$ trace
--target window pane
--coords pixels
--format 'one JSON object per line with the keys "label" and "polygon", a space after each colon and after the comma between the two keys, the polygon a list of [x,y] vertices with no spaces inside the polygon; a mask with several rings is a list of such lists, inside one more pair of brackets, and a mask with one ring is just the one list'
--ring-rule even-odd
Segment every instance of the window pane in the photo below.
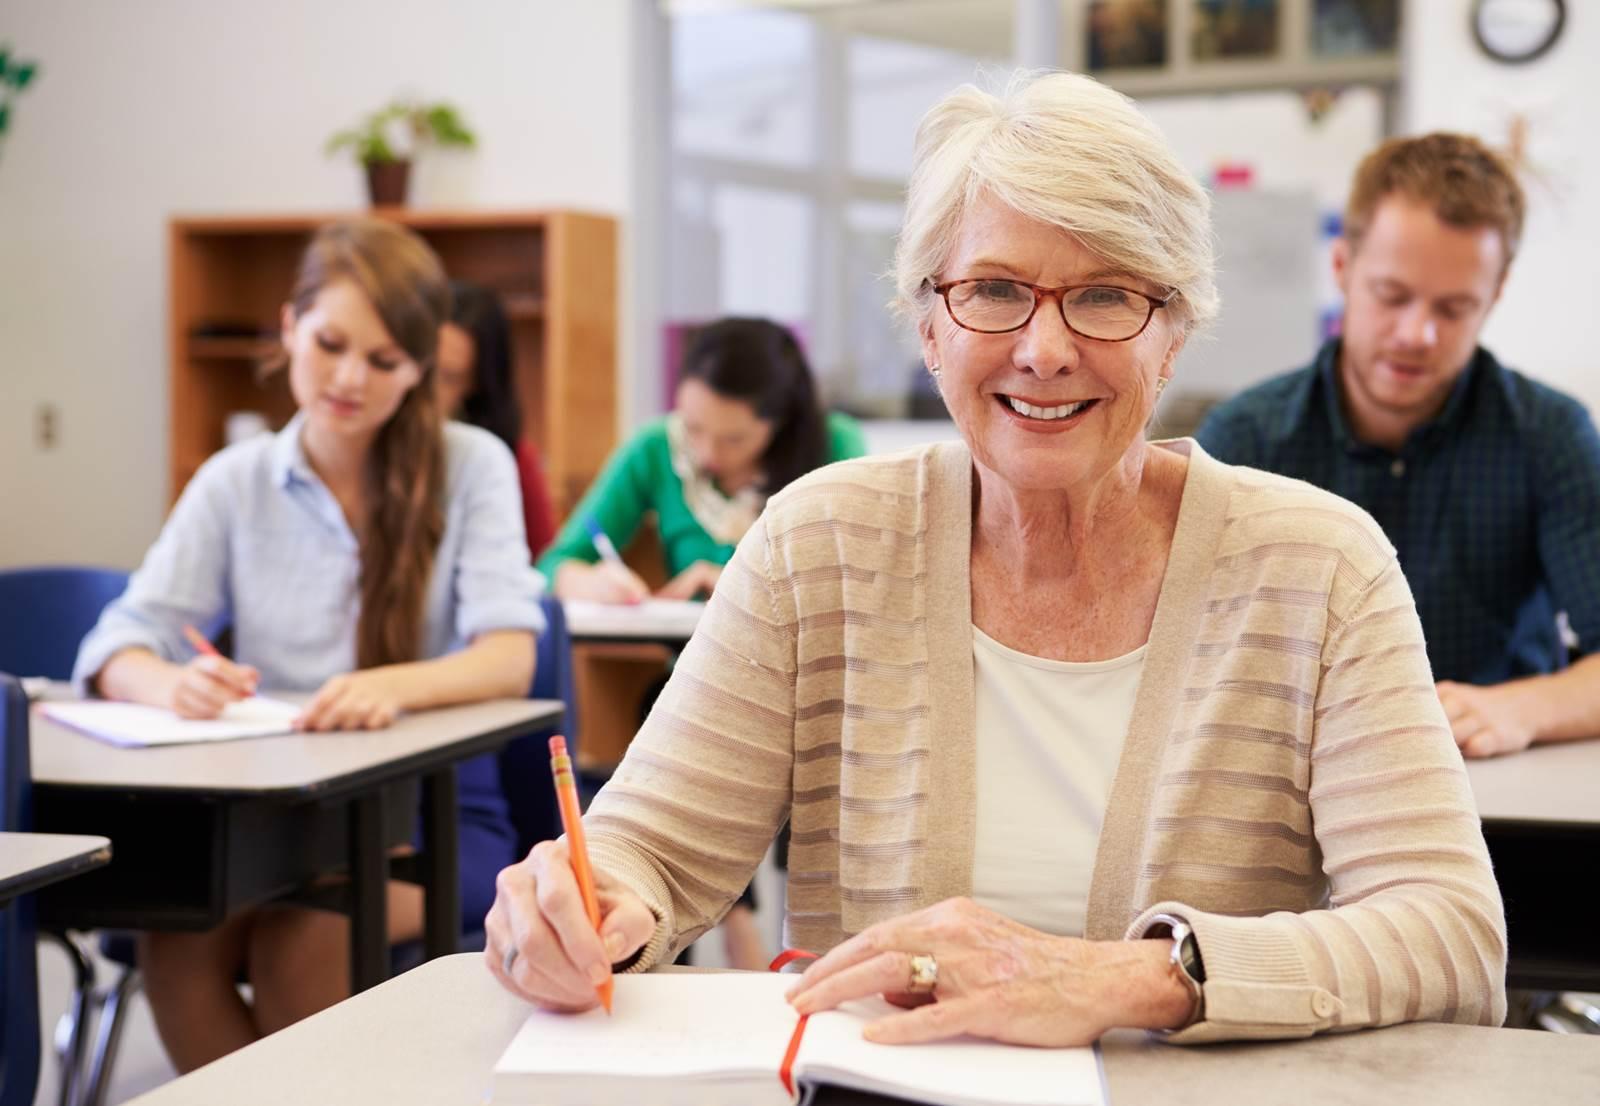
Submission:
{"label": "window pane", "polygon": [[814,160],[816,126],[811,112],[814,62],[814,28],[807,16],[766,10],[683,14],[672,19],[673,135],[679,152],[773,165],[805,166]]}

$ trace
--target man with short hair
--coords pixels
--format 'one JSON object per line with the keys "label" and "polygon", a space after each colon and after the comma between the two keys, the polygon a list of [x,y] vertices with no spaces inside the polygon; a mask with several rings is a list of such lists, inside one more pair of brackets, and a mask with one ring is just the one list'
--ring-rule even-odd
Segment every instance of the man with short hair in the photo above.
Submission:
{"label": "man with short hair", "polygon": [[[1472,137],[1442,133],[1387,141],[1363,161],[1355,176],[1342,238],[1333,245],[1333,272],[1345,298],[1342,337],[1326,342],[1310,366],[1255,386],[1212,411],[1196,436],[1207,451],[1222,459],[1306,480],[1355,502],[1374,515],[1394,545],[1417,602],[1440,698],[1465,756],[1488,756],[1520,750],[1532,743],[1600,736],[1600,435],[1580,402],[1501,365],[1477,340],[1499,296],[1521,235],[1526,201],[1510,168]],[[1556,622],[1564,610],[1583,656],[1571,665]],[[1581,319],[1552,317],[1552,327],[1578,327]]]}

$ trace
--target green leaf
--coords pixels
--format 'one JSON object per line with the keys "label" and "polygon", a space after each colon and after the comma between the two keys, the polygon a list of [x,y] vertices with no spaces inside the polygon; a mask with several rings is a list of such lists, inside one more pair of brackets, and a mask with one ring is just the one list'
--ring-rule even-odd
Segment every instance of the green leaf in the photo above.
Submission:
{"label": "green leaf", "polygon": [[351,130],[345,130],[334,134],[328,139],[324,149],[325,155],[330,156],[347,147],[356,146],[360,139],[358,132]]}
{"label": "green leaf", "polygon": [[425,115],[429,129],[437,141],[442,145],[474,146],[476,137],[464,124],[453,106],[441,102],[426,110]]}
{"label": "green leaf", "polygon": [[5,104],[0,104],[0,135],[4,135],[8,127],[9,115],[9,105]]}
{"label": "green leaf", "polygon": [[393,149],[383,134],[374,132],[363,136],[358,153],[359,159],[365,164],[399,161]]}
{"label": "green leaf", "polygon": [[0,46],[0,78],[3,78],[6,74],[9,57],[9,46]]}
{"label": "green leaf", "polygon": [[16,66],[11,71],[8,76],[14,88],[19,91],[25,88],[33,78],[38,68],[36,63],[26,62]]}

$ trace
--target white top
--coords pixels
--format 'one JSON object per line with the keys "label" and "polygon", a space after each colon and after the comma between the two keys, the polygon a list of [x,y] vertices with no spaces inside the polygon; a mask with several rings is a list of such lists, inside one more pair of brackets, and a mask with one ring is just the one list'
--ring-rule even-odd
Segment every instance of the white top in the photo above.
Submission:
{"label": "white top", "polygon": [[1058,935],[1081,936],[1084,931],[1088,890],[1111,786],[1128,731],[1147,645],[1119,658],[1096,662],[1063,662],[1023,654],[992,639],[973,626],[977,749],[977,824],[972,893],[976,902],[1033,928]]}

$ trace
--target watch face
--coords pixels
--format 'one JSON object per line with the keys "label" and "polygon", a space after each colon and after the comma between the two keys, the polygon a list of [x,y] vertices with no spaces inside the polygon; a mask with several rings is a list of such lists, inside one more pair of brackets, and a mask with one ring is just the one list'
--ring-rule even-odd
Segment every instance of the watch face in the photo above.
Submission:
{"label": "watch face", "polygon": [[1547,52],[1560,37],[1566,18],[1565,0],[1475,0],[1472,16],[1474,37],[1486,54],[1502,62],[1519,63],[1531,61]]}

